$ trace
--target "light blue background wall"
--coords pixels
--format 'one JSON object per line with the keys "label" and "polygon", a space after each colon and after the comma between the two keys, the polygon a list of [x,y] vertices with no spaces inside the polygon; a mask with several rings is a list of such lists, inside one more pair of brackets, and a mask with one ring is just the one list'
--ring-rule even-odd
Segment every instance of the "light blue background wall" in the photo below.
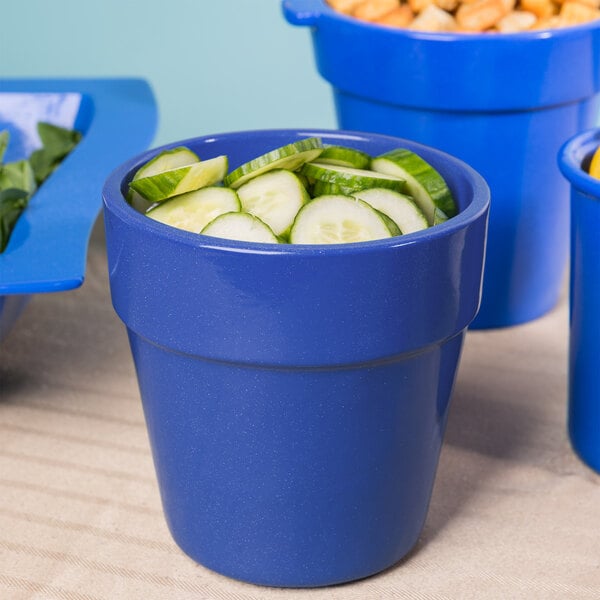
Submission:
{"label": "light blue background wall", "polygon": [[266,127],[336,127],[335,116],[329,85],[316,72],[309,30],[292,26],[284,20],[278,0],[0,0],[0,77],[141,76],[152,82],[162,115],[154,145],[203,134]]}
{"label": "light blue background wall", "polygon": [[316,73],[309,30],[288,25],[281,12],[279,0],[2,0],[2,21],[0,39],[0,77],[142,76],[152,83],[158,100],[161,117],[154,145],[203,134],[267,127],[336,127],[329,85]]}

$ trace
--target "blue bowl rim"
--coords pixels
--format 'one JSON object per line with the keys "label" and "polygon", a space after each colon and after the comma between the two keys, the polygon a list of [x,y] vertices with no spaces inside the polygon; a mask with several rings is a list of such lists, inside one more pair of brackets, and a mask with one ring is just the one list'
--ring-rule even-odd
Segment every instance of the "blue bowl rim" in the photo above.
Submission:
{"label": "blue bowl rim", "polygon": [[600,127],[596,127],[579,133],[565,142],[559,151],[558,156],[558,162],[560,170],[573,187],[586,194],[600,201],[600,180],[589,175],[583,168],[583,160],[591,155],[589,154],[600,146]]}
{"label": "blue bowl rim", "polygon": [[[421,31],[389,26],[358,19],[335,10],[324,0],[308,0],[310,8],[302,7],[306,11],[301,16],[301,20],[292,18],[298,13],[291,7],[295,0],[282,0],[282,6],[284,12],[290,21],[297,25],[318,25],[318,20],[323,16],[345,22],[349,24],[394,36],[437,43],[457,42],[467,44],[495,44],[512,43],[516,40],[524,42],[569,37],[583,31],[600,29],[600,19],[577,25],[557,28],[531,31],[498,34],[482,33],[439,32]],[[305,4],[307,0],[299,0]]]}
{"label": "blue bowl rim", "polygon": [[[393,136],[348,130],[299,128],[280,129],[257,129],[205,135],[172,142],[137,155],[116,168],[106,180],[103,192],[104,208],[132,227],[150,231],[161,237],[170,238],[173,242],[210,249],[245,253],[303,255],[360,253],[427,242],[453,234],[471,224],[487,212],[490,202],[490,192],[487,183],[479,173],[463,161],[440,150],[409,140]],[[422,231],[374,241],[324,245],[275,244],[237,241],[202,235],[178,229],[153,220],[138,212],[127,203],[122,193],[123,187],[140,166],[161,151],[176,147],[237,138],[250,135],[257,136],[268,135],[298,137],[334,137],[342,141],[377,139],[383,141],[387,140],[399,146],[406,142],[417,151],[421,148],[428,152],[432,152],[461,170],[468,179],[473,189],[473,198],[468,206],[446,222]]]}

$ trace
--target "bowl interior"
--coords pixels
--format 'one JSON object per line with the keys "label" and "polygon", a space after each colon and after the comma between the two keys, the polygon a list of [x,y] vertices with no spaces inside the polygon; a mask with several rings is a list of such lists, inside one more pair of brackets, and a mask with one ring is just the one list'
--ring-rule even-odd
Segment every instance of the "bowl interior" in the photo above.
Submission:
{"label": "bowl interior", "polygon": [[592,156],[596,149],[600,147],[600,128],[594,128],[578,134],[566,142],[559,152],[558,161],[561,171],[574,188],[590,196],[600,199],[600,180],[589,175],[588,172]]}
{"label": "bowl interior", "polygon": [[[389,136],[330,130],[270,130],[227,133],[182,141],[136,156],[111,174],[103,190],[108,263],[113,307],[130,331],[178,351],[212,359],[251,364],[306,365],[345,365],[397,356],[451,337],[473,320],[479,301],[490,191],[482,177],[461,161],[431,148]],[[188,145],[204,160],[223,153],[229,156],[232,168],[267,151],[308,136],[319,136],[324,143],[353,146],[374,155],[403,146],[419,153],[445,177],[461,208],[458,215],[441,224],[419,232],[374,241],[331,245],[253,243],[216,238],[182,230],[154,221],[131,207],[124,198],[127,183],[137,168],[163,148]],[[310,314],[297,310],[300,306],[314,307]],[[280,332],[266,343],[266,332]],[[380,298],[388,311],[389,319],[382,313]],[[445,298],[441,311],[439,298]]]}
{"label": "bowl interior", "polygon": [[[448,184],[459,207],[459,214],[445,223],[430,229],[386,240],[336,245],[341,250],[347,252],[356,247],[405,244],[441,235],[450,230],[460,228],[487,209],[489,198],[487,185],[480,175],[463,162],[449,155],[424,145],[390,136],[351,131],[278,129],[225,133],[179,141],[144,153],[130,160],[115,171],[107,181],[104,197],[106,205],[123,219],[136,221],[143,226],[151,229],[158,235],[175,236],[194,244],[229,246],[236,248],[260,247],[274,252],[273,244],[260,244],[222,240],[175,229],[147,218],[130,207],[125,200],[129,182],[138,168],[161,151],[179,146],[186,146],[196,152],[203,161],[224,153],[228,156],[230,170],[260,155],[296,140],[314,136],[321,138],[324,144],[344,145],[358,149],[375,156],[396,148],[408,148],[420,155],[440,172]],[[322,246],[296,246],[289,244],[277,245],[276,252],[301,252],[322,251]]]}

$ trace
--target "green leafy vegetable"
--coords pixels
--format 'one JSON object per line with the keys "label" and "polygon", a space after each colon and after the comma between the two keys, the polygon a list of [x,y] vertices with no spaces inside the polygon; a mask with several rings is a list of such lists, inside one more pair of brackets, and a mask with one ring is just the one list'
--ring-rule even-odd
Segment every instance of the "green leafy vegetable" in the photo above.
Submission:
{"label": "green leafy vegetable", "polygon": [[75,147],[82,137],[80,132],[56,126],[49,123],[41,122],[36,126],[42,144],[40,148],[32,152],[29,158],[7,163],[2,163],[9,141],[9,131],[0,131],[0,252],[4,252],[13,229],[20,215],[27,206],[30,198],[36,190],[60,164],[64,159]]}
{"label": "green leafy vegetable", "polygon": [[2,161],[7,148],[9,139],[9,135],[8,131],[0,131],[0,165]]}
{"label": "green leafy vegetable", "polygon": [[0,166],[0,190],[5,190],[13,188],[25,191],[29,196],[37,189],[37,185],[33,170],[30,164],[27,160],[19,160]]}
{"label": "green leafy vegetable", "polygon": [[81,135],[78,131],[65,129],[48,123],[40,122],[37,127],[39,136],[43,144],[41,148],[32,152],[29,161],[35,175],[36,183],[40,184],[55,170],[62,161],[74,148],[81,139]]}
{"label": "green leafy vegetable", "polygon": [[13,228],[16,222],[27,205],[28,201],[28,194],[23,190],[13,188],[10,188],[0,191],[0,252],[3,252],[7,245]]}

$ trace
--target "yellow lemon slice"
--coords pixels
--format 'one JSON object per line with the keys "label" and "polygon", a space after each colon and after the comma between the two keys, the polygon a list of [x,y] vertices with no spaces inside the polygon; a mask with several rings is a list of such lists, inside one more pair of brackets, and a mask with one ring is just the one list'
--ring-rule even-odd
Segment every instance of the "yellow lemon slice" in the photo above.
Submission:
{"label": "yellow lemon slice", "polygon": [[591,160],[589,172],[590,176],[600,179],[600,146],[595,152]]}

